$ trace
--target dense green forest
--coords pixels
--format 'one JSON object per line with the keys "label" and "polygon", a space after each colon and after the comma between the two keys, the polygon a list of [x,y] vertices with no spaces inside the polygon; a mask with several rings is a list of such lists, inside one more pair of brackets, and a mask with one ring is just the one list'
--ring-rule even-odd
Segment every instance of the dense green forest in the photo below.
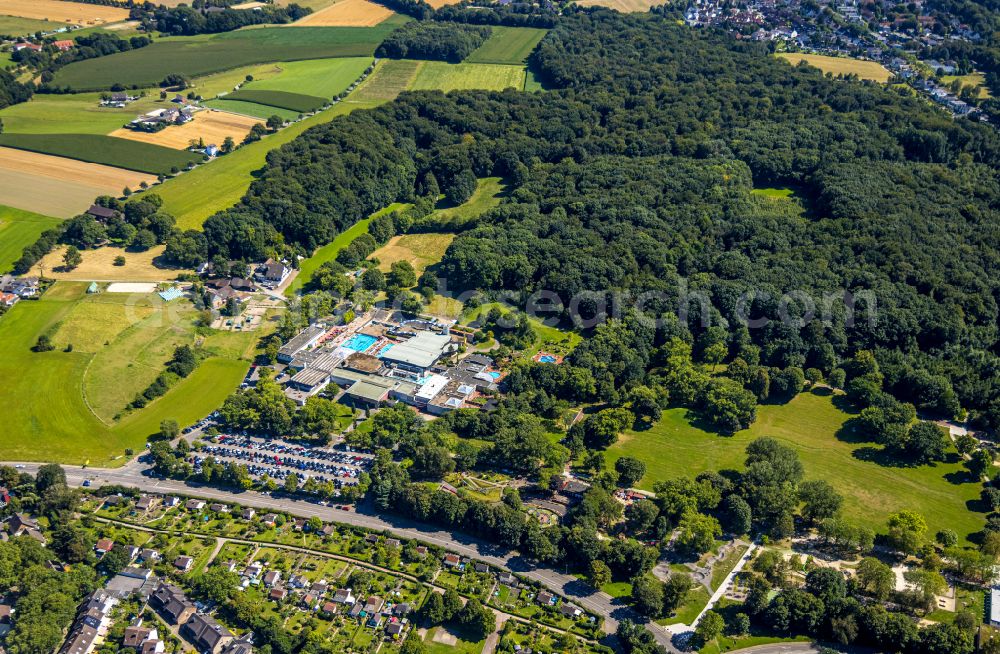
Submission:
{"label": "dense green forest", "polygon": [[490,37],[491,30],[490,26],[475,26],[444,22],[416,21],[404,25],[390,34],[378,47],[375,53],[376,57],[421,59],[446,61],[459,64]]}
{"label": "dense green forest", "polygon": [[[694,342],[712,319],[735,336],[739,296],[753,290],[752,316],[778,318],[782,293],[800,291],[819,301],[825,293],[874,294],[874,303],[858,302],[853,322],[841,303],[826,325],[816,319],[800,327],[776,320],[748,336],[760,348],[759,364],[777,367],[815,367],[827,374],[859,350],[875,350],[887,390],[925,410],[952,412],[957,400],[994,426],[1000,424],[1000,377],[997,373],[997,258],[1000,144],[995,130],[966,121],[956,121],[919,101],[875,84],[828,79],[816,71],[782,66],[757,45],[736,43],[718,34],[693,32],[658,17],[627,17],[599,10],[567,16],[541,43],[531,63],[556,91],[545,93],[411,93],[377,110],[355,113],[314,129],[269,156],[267,166],[239,206],[208,219],[204,230],[212,253],[255,259],[277,249],[310,251],[370,212],[434,186],[455,203],[470,197],[477,177],[504,175],[515,189],[507,200],[452,243],[442,265],[451,285],[528,292],[545,288],[567,297],[580,291],[660,291],[666,294],[661,312],[677,312],[682,281],[711,299],[712,309],[681,329],[680,337]],[[768,202],[750,192],[756,187],[794,187],[797,201]],[[653,344],[679,334],[662,332]],[[729,355],[740,353],[731,339]]]}
{"label": "dense green forest", "polygon": [[0,70],[0,108],[26,101],[32,96],[32,87],[18,82],[15,77],[5,70]]}

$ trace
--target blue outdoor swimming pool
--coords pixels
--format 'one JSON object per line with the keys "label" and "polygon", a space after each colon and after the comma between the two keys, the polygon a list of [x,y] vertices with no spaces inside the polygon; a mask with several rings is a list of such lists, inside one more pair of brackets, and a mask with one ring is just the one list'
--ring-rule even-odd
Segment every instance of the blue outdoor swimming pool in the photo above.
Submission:
{"label": "blue outdoor swimming pool", "polygon": [[386,355],[386,354],[393,346],[392,342],[382,347],[379,351],[376,356],[380,358]]}
{"label": "blue outdoor swimming pool", "polygon": [[557,358],[551,355],[543,355],[539,357],[539,362],[544,363],[555,363],[557,360]]}
{"label": "blue outdoor swimming pool", "polygon": [[364,352],[377,342],[378,338],[366,334],[356,333],[349,340],[342,344],[342,347],[358,352]]}
{"label": "blue outdoor swimming pool", "polygon": [[490,372],[488,373],[494,380],[498,379],[502,376],[500,372],[497,372],[493,371],[495,372]]}

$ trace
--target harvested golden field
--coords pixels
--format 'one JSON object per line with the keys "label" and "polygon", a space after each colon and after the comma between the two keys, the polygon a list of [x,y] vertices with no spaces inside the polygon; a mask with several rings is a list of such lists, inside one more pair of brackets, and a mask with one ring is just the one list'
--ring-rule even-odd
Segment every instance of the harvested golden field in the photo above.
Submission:
{"label": "harvested golden field", "polygon": [[853,74],[862,79],[872,80],[882,83],[888,82],[891,77],[891,73],[879,63],[875,62],[842,57],[797,53],[781,53],[776,56],[787,61],[792,65],[797,65],[803,61],[821,70],[825,73],[830,73],[834,75],[846,75]]}
{"label": "harvested golden field", "polygon": [[229,8],[240,10],[246,10],[264,7],[268,5],[263,2],[251,1],[233,5]]}
{"label": "harvested golden field", "polygon": [[185,124],[170,126],[156,133],[148,133],[124,128],[120,128],[110,133],[109,136],[148,143],[180,150],[184,150],[201,139],[205,145],[221,145],[227,136],[231,136],[237,143],[241,142],[254,124],[264,122],[259,119],[210,109],[196,112],[192,120]]}
{"label": "harvested golden field", "polygon": [[651,7],[663,4],[661,0],[582,0],[575,3],[585,7],[598,6],[613,9],[622,13],[647,13]]}
{"label": "harvested golden field", "polygon": [[[174,268],[158,267],[155,260],[163,254],[164,246],[160,245],[143,252],[134,252],[112,247],[103,247],[93,250],[81,250],[83,262],[71,271],[60,271],[65,248],[60,246],[43,258],[41,264],[45,271],[45,276],[61,280],[75,281],[140,282],[156,282],[173,280],[183,271]],[[115,266],[114,262],[117,256],[124,256],[126,261],[125,266]]]}
{"label": "harvested golden field", "polygon": [[0,148],[0,204],[58,217],[71,217],[85,210],[96,196],[104,194],[119,195],[125,187],[136,188],[143,182],[151,183],[156,181],[155,176],[107,166],[9,148]]}
{"label": "harvested golden field", "polygon": [[70,24],[88,25],[117,22],[127,19],[130,15],[127,8],[78,3],[62,0],[0,0],[0,14]]}
{"label": "harvested golden field", "polygon": [[434,9],[438,9],[442,7],[447,5],[456,4],[462,0],[428,0],[428,4],[430,4]]}
{"label": "harvested golden field", "polygon": [[392,16],[393,12],[385,7],[366,0],[342,0],[329,7],[317,11],[294,23],[295,26],[337,26],[370,27],[377,25]]}
{"label": "harvested golden field", "polygon": [[439,262],[456,235],[451,233],[419,233],[392,237],[386,244],[374,252],[370,257],[379,261],[379,269],[385,272],[389,272],[392,264],[398,261],[407,261],[413,266],[418,277],[430,266]]}

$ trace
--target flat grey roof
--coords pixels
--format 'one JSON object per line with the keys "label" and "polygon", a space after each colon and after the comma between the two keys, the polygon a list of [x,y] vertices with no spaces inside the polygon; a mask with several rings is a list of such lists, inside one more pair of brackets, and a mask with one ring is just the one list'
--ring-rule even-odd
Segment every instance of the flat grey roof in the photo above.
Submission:
{"label": "flat grey roof", "polygon": [[323,370],[311,368],[305,368],[290,379],[292,383],[300,384],[306,386],[313,387],[325,382],[329,378],[329,373]]}
{"label": "flat grey roof", "polygon": [[434,364],[444,353],[451,340],[449,335],[426,332],[421,331],[405,342],[394,345],[381,357],[386,360],[423,368],[427,368]]}

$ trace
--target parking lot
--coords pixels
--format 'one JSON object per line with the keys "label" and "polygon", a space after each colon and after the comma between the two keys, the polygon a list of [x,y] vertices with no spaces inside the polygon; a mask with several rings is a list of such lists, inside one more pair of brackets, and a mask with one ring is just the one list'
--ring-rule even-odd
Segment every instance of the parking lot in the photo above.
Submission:
{"label": "parking lot", "polygon": [[193,455],[191,461],[197,468],[209,456],[223,462],[232,461],[246,465],[251,475],[257,479],[266,475],[278,481],[284,480],[290,473],[296,473],[302,481],[311,477],[321,483],[332,482],[339,488],[356,484],[361,473],[370,469],[374,460],[373,455],[324,447],[313,447],[295,444],[280,440],[271,440],[239,435],[218,435],[213,443],[207,443]]}

